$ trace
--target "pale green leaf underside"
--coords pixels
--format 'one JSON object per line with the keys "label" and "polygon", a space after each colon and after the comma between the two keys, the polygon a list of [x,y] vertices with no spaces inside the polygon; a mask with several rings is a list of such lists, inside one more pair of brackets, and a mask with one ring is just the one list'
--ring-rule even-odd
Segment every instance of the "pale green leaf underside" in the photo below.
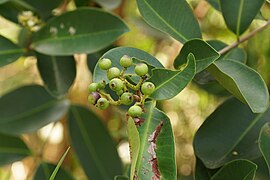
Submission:
{"label": "pale green leaf underside", "polygon": [[261,113],[265,111],[268,107],[269,96],[267,88],[265,83],[260,74],[255,71],[242,63],[231,60],[222,60],[218,61],[209,66],[208,70],[217,81],[226,89],[230,92],[236,97],[243,102],[249,105],[254,113]]}

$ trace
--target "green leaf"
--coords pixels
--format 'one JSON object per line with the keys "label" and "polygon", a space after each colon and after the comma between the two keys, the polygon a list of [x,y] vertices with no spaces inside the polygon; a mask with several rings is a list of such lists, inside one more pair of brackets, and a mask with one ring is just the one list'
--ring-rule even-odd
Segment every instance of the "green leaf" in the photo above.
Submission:
{"label": "green leaf", "polygon": [[139,133],[135,124],[132,118],[130,118],[128,119],[127,128],[129,141],[130,147],[131,161],[130,174],[131,180],[133,176],[134,177],[136,170],[135,170],[137,159],[138,161],[138,157],[140,149],[140,140]]}
{"label": "green leaf", "polygon": [[[48,180],[56,167],[57,167],[56,165],[49,163],[42,162],[38,167],[36,172],[34,176],[34,180]],[[75,180],[75,178],[68,172],[62,168],[60,167],[58,172],[55,178],[55,180]]]}
{"label": "green leaf", "polygon": [[65,99],[59,100],[54,98],[46,91],[44,87],[37,85],[32,85],[19,88],[5,95],[0,98],[0,132],[4,133],[9,134],[19,135],[25,133],[33,132],[46,125],[50,123],[58,120],[65,115],[68,109],[69,105],[69,101]]}
{"label": "green leaf", "polygon": [[120,175],[116,176],[115,175],[114,180],[126,180],[130,179],[126,176]]}
{"label": "green leaf", "polygon": [[4,66],[15,61],[16,60],[21,56],[22,56],[25,50],[16,45],[4,37],[0,35],[0,67]]}
{"label": "green leaf", "polygon": [[11,0],[0,0],[0,4],[2,4],[9,1]]}
{"label": "green leaf", "polygon": [[186,67],[182,70],[174,70],[174,71],[166,69],[153,69],[152,72],[153,75],[151,77],[148,81],[152,82],[156,86],[155,90],[151,96],[149,96],[153,99],[160,100],[169,99],[175,96],[181,92],[193,78],[196,72],[196,68],[195,59],[192,53],[187,57],[188,61]]}
{"label": "green leaf", "polygon": [[128,28],[120,18],[114,15],[96,8],[82,8],[66,13],[54,18],[47,23],[43,28],[34,35],[33,40],[31,47],[37,51],[44,54],[55,55],[72,55],[76,53],[92,53],[102,49],[114,42],[119,36],[128,31]]}
{"label": "green leaf", "polygon": [[107,130],[101,121],[97,116],[87,109],[83,107],[73,105],[70,109],[68,120],[68,127],[72,145],[85,172],[88,177],[94,179],[104,180],[113,179],[117,175],[122,174],[122,165],[116,150],[115,145]]}
{"label": "green leaf", "polygon": [[259,138],[259,146],[261,153],[262,153],[265,160],[266,161],[269,172],[270,175],[270,124],[269,122],[267,123],[262,127]]}
{"label": "green leaf", "polygon": [[[155,143],[157,148],[155,150],[157,163],[157,167],[160,174],[162,180],[168,179],[173,180],[177,178],[176,171],[175,153],[174,138],[169,118],[161,111],[154,107],[156,104],[154,100],[149,102],[145,103],[145,108],[146,112],[142,116],[145,120],[145,122],[141,124],[138,128],[139,133],[140,137],[140,150],[136,166],[136,176],[140,179],[150,179],[156,175],[152,172],[157,172],[157,169],[151,167],[155,166],[155,161],[153,161],[153,154],[154,156],[153,149]],[[153,136],[156,137],[156,142],[151,141],[151,139],[154,139]],[[153,163],[153,165],[150,164]]]}
{"label": "green leaf", "polygon": [[196,163],[195,168],[194,179],[197,180],[208,180],[212,177],[211,176],[208,171],[208,170],[204,165],[202,161],[198,158],[196,158]]}
{"label": "green leaf", "polygon": [[26,157],[31,155],[31,151],[30,151],[25,143],[18,137],[11,136],[3,134],[0,134],[0,163],[1,167],[3,165],[10,164],[10,163],[18,161]]}
{"label": "green leaf", "polygon": [[56,96],[62,96],[66,94],[73,83],[76,76],[76,64],[75,60],[73,56],[49,56],[38,53],[36,53],[37,59],[37,66],[45,85],[52,94]]}
{"label": "green leaf", "polygon": [[216,10],[221,11],[220,2],[219,1],[221,0],[207,0],[209,4],[215,8]]}
{"label": "green leaf", "polygon": [[257,165],[250,161],[246,160],[242,159],[244,160],[239,159],[241,160],[235,160],[228,163],[217,172],[211,179],[212,180],[228,180],[226,179],[235,180],[252,180],[254,179],[257,168]]}
{"label": "green leaf", "polygon": [[68,147],[68,148],[62,156],[54,170],[51,175],[49,179],[50,180],[54,180],[63,162],[67,154],[70,149],[70,147]]}
{"label": "green leaf", "polygon": [[18,16],[20,12],[28,10],[26,8],[19,4],[15,1],[11,1],[11,0],[5,3],[1,4],[0,5],[0,15],[9,20],[13,22],[18,23]]}
{"label": "green leaf", "polygon": [[204,122],[197,132],[195,136],[194,143],[195,154],[200,158],[207,168],[213,169],[220,167],[226,163],[232,160],[237,159],[248,159],[252,160],[261,156],[258,146],[257,141],[261,127],[267,122],[269,121],[270,109],[265,112],[261,114],[254,114],[248,107],[248,106],[239,101],[235,98],[231,98],[226,101],[211,114]]}
{"label": "green leaf", "polygon": [[147,23],[156,28],[168,34],[174,38],[182,43],[184,43],[193,38],[200,38],[202,37],[199,25],[195,17],[191,8],[188,3],[184,0],[172,0],[168,1],[160,0],[137,0],[138,7],[140,12]]}
{"label": "green leaf", "polygon": [[217,59],[219,58],[219,53],[206,42],[202,40],[198,39],[194,39],[185,43],[180,52],[180,53],[174,62],[174,67],[177,69],[184,64],[189,53],[191,53],[195,56],[196,62],[196,71],[197,73],[205,69],[206,68]]}
{"label": "green leaf", "polygon": [[259,12],[261,7],[265,1],[266,0],[255,0],[257,1],[251,0],[220,0],[220,5],[223,16],[225,20],[225,22],[228,28],[237,35],[238,38],[247,28],[248,28],[252,21],[256,16]]}
{"label": "green leaf", "polygon": [[[154,57],[149,54],[146,52],[135,48],[127,47],[119,47],[112,49],[104,54],[100,59],[105,58],[109,58],[112,62],[112,67],[116,67],[120,69],[121,70],[122,68],[119,62],[121,57],[125,55],[127,55],[131,57],[136,57],[134,58],[142,60],[145,62],[150,65],[154,67],[163,68],[162,64]],[[100,80],[104,80],[108,83],[109,82],[106,75],[106,71],[102,70],[97,65],[94,70],[93,79],[94,82],[99,82]],[[135,76],[134,70],[134,66],[128,68],[126,72],[128,74],[134,74]]]}
{"label": "green leaf", "polygon": [[110,0],[94,0],[94,1],[106,9],[111,10],[115,9],[120,6],[120,5],[122,1],[123,0],[112,0],[114,1]]}
{"label": "green leaf", "polygon": [[215,62],[207,69],[216,80],[226,89],[236,97],[243,102],[249,105],[254,113],[261,113],[265,111],[268,107],[269,100],[269,96],[267,87],[264,81],[259,73],[247,66],[242,63],[236,61],[230,60],[220,60]]}

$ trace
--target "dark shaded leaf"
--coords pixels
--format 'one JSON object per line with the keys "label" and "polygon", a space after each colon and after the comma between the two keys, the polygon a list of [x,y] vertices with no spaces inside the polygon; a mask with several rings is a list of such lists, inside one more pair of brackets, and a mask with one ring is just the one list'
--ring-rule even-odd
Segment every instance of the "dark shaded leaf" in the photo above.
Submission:
{"label": "dark shaded leaf", "polygon": [[270,111],[269,109],[262,114],[253,114],[249,107],[239,101],[235,98],[231,98],[226,101],[211,114],[204,122],[197,132],[195,136],[194,143],[194,147],[196,154],[202,161],[206,167],[212,169],[220,167],[226,163],[232,160],[237,159],[247,159],[252,160],[261,156],[258,146],[257,141],[261,127],[267,122],[269,121]]}
{"label": "dark shaded leaf", "polygon": [[18,161],[26,157],[31,155],[31,152],[23,141],[18,137],[11,136],[3,134],[0,134],[0,163],[1,167],[3,165],[10,164],[10,163]]}
{"label": "dark shaded leaf", "polygon": [[73,105],[70,109],[68,121],[69,134],[71,139],[72,145],[86,174],[89,178],[103,180],[113,179],[115,175],[122,174],[122,165],[116,150],[115,145],[107,130],[98,117],[93,113],[84,107],[78,106]]}
{"label": "dark shaded leaf", "polygon": [[45,85],[52,94],[56,96],[62,96],[66,94],[73,83],[76,76],[76,64],[75,60],[73,56],[49,56],[38,53],[36,53],[37,59],[37,63],[38,69],[43,80]]}
{"label": "dark shaded leaf", "polygon": [[269,172],[270,175],[270,124],[269,122],[267,123],[262,127],[259,138],[259,146],[261,153],[262,153],[267,165]]}
{"label": "dark shaded leaf", "polygon": [[65,115],[68,109],[69,105],[69,101],[65,99],[59,100],[54,98],[46,91],[44,87],[37,85],[31,85],[19,88],[5,95],[0,98],[0,132],[10,134],[19,135],[25,133],[33,132],[46,125],[50,123],[58,120]]}

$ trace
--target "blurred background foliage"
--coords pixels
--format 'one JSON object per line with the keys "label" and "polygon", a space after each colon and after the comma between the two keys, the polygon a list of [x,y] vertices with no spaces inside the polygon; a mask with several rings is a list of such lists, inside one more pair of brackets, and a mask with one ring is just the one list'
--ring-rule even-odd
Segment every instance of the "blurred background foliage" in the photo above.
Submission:
{"label": "blurred background foliage", "polygon": [[[158,106],[165,111],[170,118],[173,128],[175,137],[178,173],[179,179],[192,179],[194,164],[195,160],[192,142],[195,133],[204,120],[225,98],[219,93],[212,93],[203,87],[195,83],[192,83],[178,95],[170,100],[160,102]],[[167,68],[172,68],[173,61],[183,45],[163,33],[154,29],[144,22],[139,13],[135,0],[122,0],[117,7],[109,10],[122,17],[129,27],[130,31],[121,37],[113,46],[124,46],[135,47],[148,52],[159,60]],[[33,157],[29,157],[21,161],[0,168],[0,179],[28,179],[34,174],[38,161],[42,158],[49,162],[56,164],[58,160],[69,145],[66,127],[66,116],[63,119],[55,124],[50,124],[35,133],[23,136],[26,143],[35,153]],[[92,80],[92,75],[88,68],[87,63],[92,68],[97,60],[103,53],[93,55],[77,54],[75,56],[77,64],[77,73],[75,82],[70,90],[68,94],[70,100],[74,103],[86,105],[100,116],[108,128],[117,145],[118,151],[123,163],[127,165],[129,162],[129,148],[124,117],[124,113],[117,108],[111,107],[105,113],[95,108],[89,106],[87,102],[87,86]],[[37,70],[37,62],[35,58],[31,57],[23,57],[13,63],[0,68],[0,96],[1,96],[12,90],[24,85],[36,83],[41,84],[43,83]],[[189,0],[190,5],[194,8],[194,12],[201,26],[204,38],[208,40],[217,39],[229,44],[236,40],[235,35],[226,29],[223,18],[220,13],[203,0]],[[270,88],[270,27],[268,29],[258,34],[247,42],[240,45],[247,51],[247,64],[259,72]],[[21,30],[20,26],[0,16],[0,34],[15,42],[17,40]],[[76,179],[86,179],[85,175],[73,153],[69,153],[63,165],[63,167],[73,174]],[[250,30],[264,23],[266,19],[270,17],[270,4],[266,3],[262,9],[261,16],[253,22]],[[75,3],[70,1],[64,5],[69,10],[75,9]],[[97,3],[90,3],[90,5],[100,7]],[[62,4],[59,8],[63,8]]]}

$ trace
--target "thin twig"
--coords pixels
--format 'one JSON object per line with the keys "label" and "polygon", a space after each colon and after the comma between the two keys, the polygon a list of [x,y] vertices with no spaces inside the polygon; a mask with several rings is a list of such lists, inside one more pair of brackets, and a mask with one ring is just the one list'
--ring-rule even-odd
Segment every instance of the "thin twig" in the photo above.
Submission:
{"label": "thin twig", "polygon": [[260,32],[266,29],[270,24],[270,19],[268,19],[268,21],[262,26],[256,29],[248,34],[244,36],[239,38],[239,40],[228,46],[227,46],[218,52],[222,55],[226,53],[232,49],[236,47],[240,44],[244,42],[252,37],[259,32]]}

